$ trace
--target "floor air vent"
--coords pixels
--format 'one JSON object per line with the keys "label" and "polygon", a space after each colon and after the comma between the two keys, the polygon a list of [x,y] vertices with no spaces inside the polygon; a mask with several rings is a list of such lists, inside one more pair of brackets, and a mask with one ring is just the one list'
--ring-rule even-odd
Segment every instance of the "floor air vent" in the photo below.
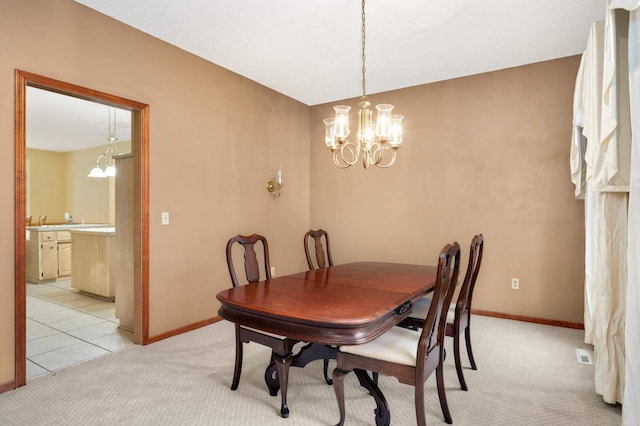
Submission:
{"label": "floor air vent", "polygon": [[577,360],[579,363],[588,364],[593,364],[593,351],[579,348],[575,348]]}

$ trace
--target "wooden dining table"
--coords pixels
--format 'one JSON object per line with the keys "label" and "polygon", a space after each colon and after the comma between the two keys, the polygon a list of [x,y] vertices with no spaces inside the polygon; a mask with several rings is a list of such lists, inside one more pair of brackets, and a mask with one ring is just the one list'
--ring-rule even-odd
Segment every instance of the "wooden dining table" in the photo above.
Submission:
{"label": "wooden dining table", "polygon": [[[400,322],[410,314],[412,304],[434,288],[437,266],[376,262],[355,262],[278,277],[223,290],[216,295],[221,305],[218,312],[222,318],[244,326],[282,335],[309,343],[298,352],[285,360],[286,367],[270,364],[269,369],[277,369],[278,374],[265,374],[273,379],[267,385],[272,395],[276,394],[278,389],[286,389],[288,367],[303,367],[309,362],[319,359],[335,359],[337,346],[361,344],[373,340]],[[382,394],[366,372],[356,371],[360,384],[371,392],[378,404],[376,419],[388,413],[388,408]]]}

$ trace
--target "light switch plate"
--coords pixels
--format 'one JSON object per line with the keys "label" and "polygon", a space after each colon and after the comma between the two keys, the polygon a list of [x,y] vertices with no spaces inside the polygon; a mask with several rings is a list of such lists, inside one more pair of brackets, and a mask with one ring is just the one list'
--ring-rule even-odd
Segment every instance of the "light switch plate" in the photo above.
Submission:
{"label": "light switch plate", "polygon": [[168,225],[169,223],[169,212],[162,212],[161,215],[161,221],[162,225]]}

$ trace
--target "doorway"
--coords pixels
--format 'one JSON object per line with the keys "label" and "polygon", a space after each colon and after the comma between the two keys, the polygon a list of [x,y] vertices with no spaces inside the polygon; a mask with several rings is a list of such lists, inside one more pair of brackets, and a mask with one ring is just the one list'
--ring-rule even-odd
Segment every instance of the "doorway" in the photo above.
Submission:
{"label": "doorway", "polygon": [[23,71],[16,69],[15,128],[15,310],[15,365],[16,387],[26,384],[26,269],[25,242],[26,225],[24,220],[26,208],[26,99],[27,87],[33,87],[126,110],[131,111],[131,148],[133,155],[133,211],[133,265],[134,276],[133,283],[133,305],[134,342],[143,345],[148,343],[148,168],[148,134],[148,105],[113,95]]}

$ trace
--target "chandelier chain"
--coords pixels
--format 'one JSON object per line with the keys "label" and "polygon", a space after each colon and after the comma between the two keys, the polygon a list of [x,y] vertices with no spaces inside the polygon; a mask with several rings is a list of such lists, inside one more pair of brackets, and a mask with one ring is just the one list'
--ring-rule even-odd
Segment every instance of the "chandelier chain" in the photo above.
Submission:
{"label": "chandelier chain", "polygon": [[[109,134],[108,139],[113,137],[114,141],[117,140],[116,133],[116,108],[108,107],[108,132]],[[113,109],[113,121],[112,123],[111,116],[111,112]],[[112,124],[113,122],[113,126],[112,128]]]}
{"label": "chandelier chain", "polygon": [[362,77],[362,100],[366,99],[366,67],[365,63],[366,59],[365,51],[366,41],[366,32],[365,9],[365,0],[362,0],[362,6],[361,23],[362,21],[361,30],[362,38],[361,45]]}

